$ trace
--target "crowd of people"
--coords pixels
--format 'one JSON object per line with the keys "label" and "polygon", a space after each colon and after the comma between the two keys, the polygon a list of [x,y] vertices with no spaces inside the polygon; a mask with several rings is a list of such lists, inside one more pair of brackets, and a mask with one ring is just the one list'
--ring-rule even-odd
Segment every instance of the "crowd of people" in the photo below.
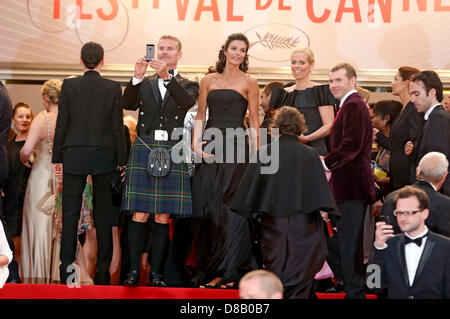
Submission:
{"label": "crowd of people", "polygon": [[[101,77],[105,51],[99,43],[89,42],[82,47],[81,58],[84,75],[59,81],[53,78],[43,84],[41,94],[45,110],[34,117],[29,105],[21,102],[12,107],[4,85],[0,86],[0,167],[2,192],[0,246],[0,267],[7,282],[109,285],[227,289],[240,287],[242,298],[314,298],[317,291],[344,291],[347,298],[364,298],[372,286],[367,284],[367,266],[374,263],[381,267],[381,285],[372,291],[394,298],[450,298],[450,182],[448,176],[450,149],[450,98],[443,104],[443,85],[436,72],[401,66],[392,82],[392,94],[399,98],[370,103],[370,92],[357,86],[357,72],[351,64],[341,63],[330,69],[329,84],[320,85],[309,79],[316,59],[310,47],[296,48],[290,56],[294,83],[268,83],[260,93],[257,79],[247,73],[249,41],[243,33],[230,34],[220,49],[217,62],[198,83],[184,78],[176,69],[182,54],[182,44],[175,36],[165,35],[158,40],[156,59],[138,58],[133,75],[122,94],[120,83]],[[138,121],[123,116],[123,110],[138,111]],[[322,287],[318,281],[325,277],[329,285]],[[428,238],[416,244],[413,240],[424,235]],[[262,296],[256,291],[263,286],[267,288]],[[149,68],[155,72],[146,77]]]}

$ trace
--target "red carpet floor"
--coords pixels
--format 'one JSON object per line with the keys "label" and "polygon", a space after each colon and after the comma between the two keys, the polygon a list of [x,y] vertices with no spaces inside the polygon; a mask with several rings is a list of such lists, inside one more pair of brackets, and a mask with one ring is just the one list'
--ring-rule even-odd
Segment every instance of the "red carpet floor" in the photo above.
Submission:
{"label": "red carpet floor", "polygon": [[[6,284],[0,291],[0,299],[239,299],[238,290],[213,289],[175,288],[161,288],[143,287],[129,288],[121,286],[82,286],[79,288],[70,288],[65,285],[20,284]],[[318,299],[343,299],[346,294],[333,294],[317,293]],[[367,299],[376,299],[376,295],[367,295]]]}

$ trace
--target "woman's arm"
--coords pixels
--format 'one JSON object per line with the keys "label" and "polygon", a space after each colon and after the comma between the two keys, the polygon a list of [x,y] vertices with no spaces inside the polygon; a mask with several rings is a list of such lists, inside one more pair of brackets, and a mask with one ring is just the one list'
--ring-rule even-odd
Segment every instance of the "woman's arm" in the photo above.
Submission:
{"label": "woman's arm", "polygon": [[259,147],[259,129],[258,112],[259,98],[258,83],[256,79],[250,76],[248,78],[248,105],[249,113],[250,135],[250,141],[252,144],[252,151],[256,152]]}
{"label": "woman's arm", "polygon": [[194,125],[192,141],[192,148],[194,152],[203,157],[210,157],[213,155],[204,153],[202,149],[202,145],[206,143],[202,141],[202,136],[204,124],[206,120],[207,98],[210,82],[211,84],[211,76],[206,75],[200,82],[199,94],[198,101],[198,107],[197,114],[194,120]]}
{"label": "woman's arm", "polygon": [[329,135],[331,131],[331,129],[334,119],[334,107],[331,105],[326,105],[324,106],[319,106],[318,109],[323,123],[321,127],[314,132],[308,135],[302,135],[301,138],[302,141],[307,143],[315,140],[323,138]]}
{"label": "woman's arm", "polygon": [[32,167],[31,166],[28,161],[32,152],[36,145],[39,140],[41,132],[42,126],[45,120],[41,112],[33,121],[32,121],[29,132],[24,145],[20,151],[20,159],[23,164],[28,167]]}

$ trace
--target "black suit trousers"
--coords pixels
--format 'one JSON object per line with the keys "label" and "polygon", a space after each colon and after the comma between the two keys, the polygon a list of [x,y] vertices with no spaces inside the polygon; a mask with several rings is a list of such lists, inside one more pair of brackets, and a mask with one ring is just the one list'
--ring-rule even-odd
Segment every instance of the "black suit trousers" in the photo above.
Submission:
{"label": "black suit trousers", "polygon": [[[109,269],[112,257],[112,206],[111,187],[112,171],[104,174],[92,175],[93,189],[93,219],[97,237],[98,251],[96,271],[94,280],[95,284],[108,285],[110,280]],[[62,283],[65,283],[69,274],[66,271],[68,266],[72,264],[76,259],[77,237],[78,222],[80,217],[80,212],[82,204],[82,196],[86,183],[87,175],[77,175],[64,172],[63,177],[62,221],[62,233],[60,257],[61,263],[60,270]]]}
{"label": "black suit trousers", "polygon": [[337,232],[335,237],[328,239],[328,249],[329,255],[327,260],[333,272],[338,280],[344,280],[344,289],[346,293],[346,298],[365,298],[364,280],[365,276],[364,271],[363,234],[363,230],[365,211],[364,201],[354,200],[343,202],[338,204],[338,208],[342,215],[337,221]]}

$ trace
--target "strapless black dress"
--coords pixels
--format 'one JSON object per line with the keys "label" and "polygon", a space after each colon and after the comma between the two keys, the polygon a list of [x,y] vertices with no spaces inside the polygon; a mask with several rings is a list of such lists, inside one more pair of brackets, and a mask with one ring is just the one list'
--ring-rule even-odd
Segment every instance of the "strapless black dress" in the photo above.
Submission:
{"label": "strapless black dress", "polygon": [[[229,89],[216,89],[208,93],[207,102],[209,110],[209,116],[203,137],[207,136],[209,131],[221,132],[223,137],[211,139],[212,143],[217,146],[213,152],[216,156],[216,162],[210,163],[202,162],[196,169],[192,184],[193,212],[194,217],[202,217],[194,223],[194,246],[197,263],[194,284],[199,284],[207,282],[216,277],[222,277],[224,283],[237,282],[243,275],[254,267],[247,219],[232,212],[230,206],[241,179],[245,172],[247,166],[248,150],[248,144],[240,134],[244,132],[244,118],[247,110],[248,102],[243,96],[236,91]],[[222,141],[225,148],[222,156],[218,141]],[[209,149],[205,148],[205,153]]]}

